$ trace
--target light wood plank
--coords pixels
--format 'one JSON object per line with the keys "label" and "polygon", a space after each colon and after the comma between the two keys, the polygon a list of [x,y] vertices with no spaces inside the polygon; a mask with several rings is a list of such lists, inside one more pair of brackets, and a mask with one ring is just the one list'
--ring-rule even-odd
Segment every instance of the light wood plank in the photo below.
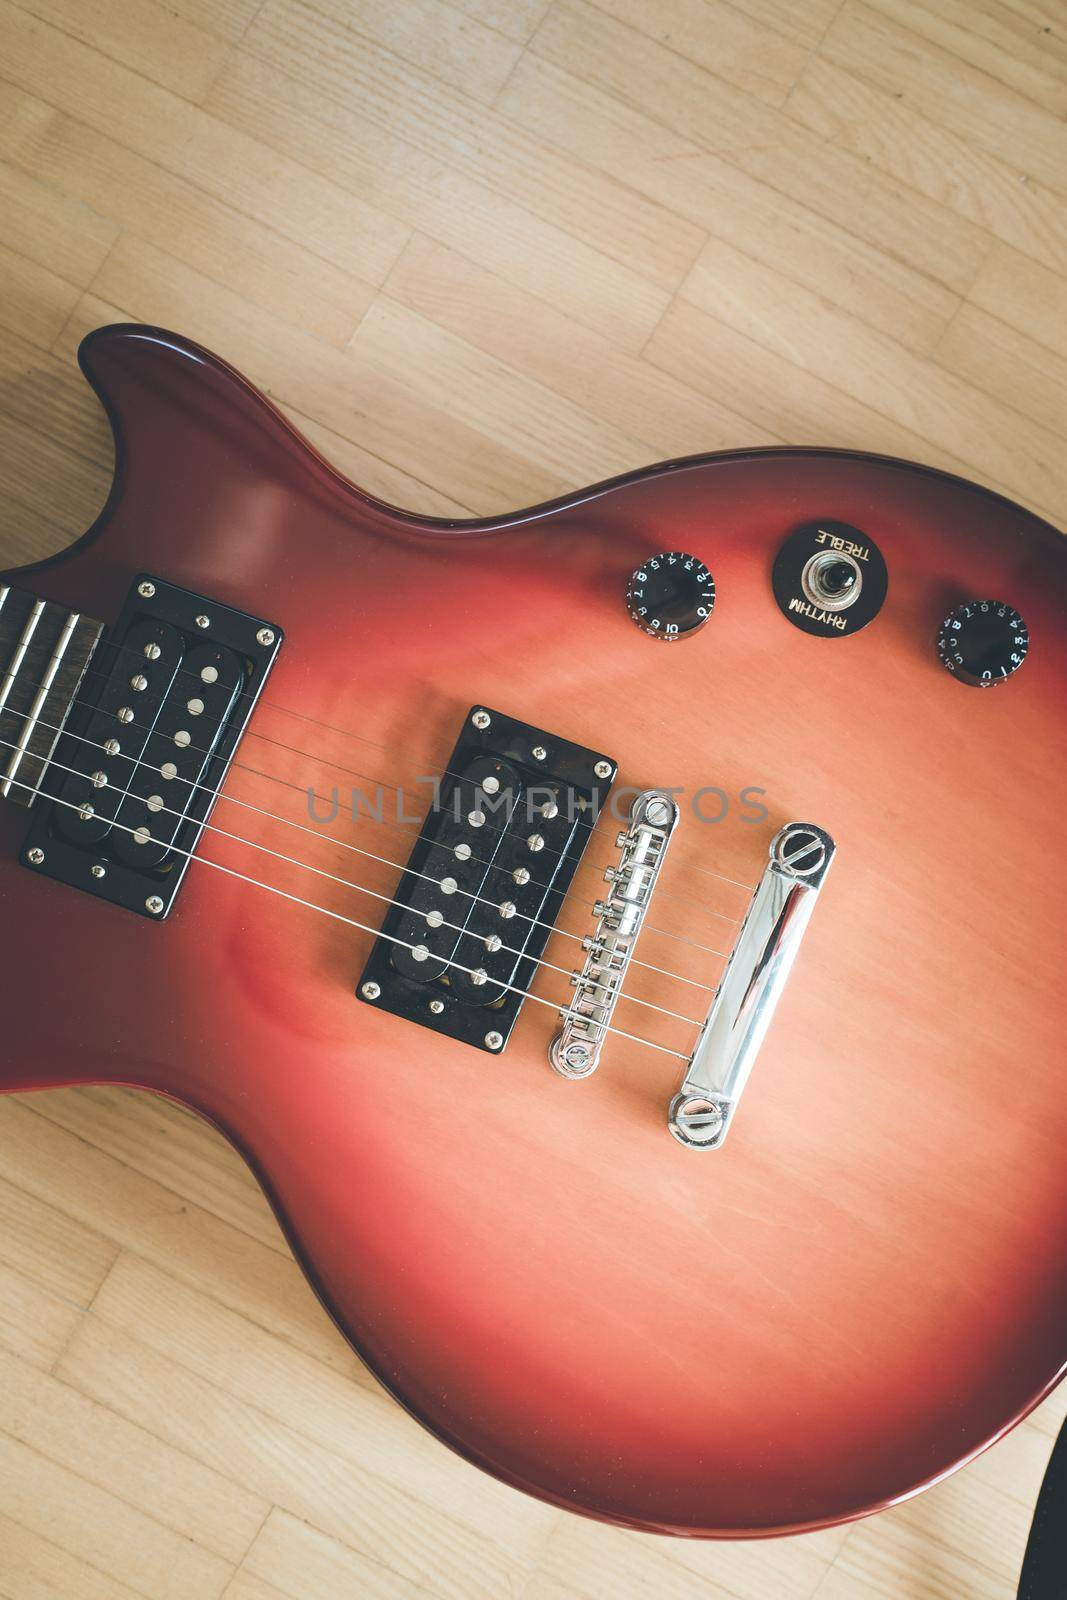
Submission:
{"label": "light wood plank", "polygon": [[[531,217],[552,218],[550,226],[566,228],[566,236],[589,244],[578,269],[601,278],[603,291],[612,293],[619,316],[636,323],[661,310],[665,301],[652,288],[673,289],[702,242],[698,231],[678,218],[669,228],[661,207],[557,156],[549,147],[517,134],[502,117],[471,100],[443,90],[426,75],[368,47],[359,47],[343,27],[298,0],[268,0],[245,40],[247,51],[311,90],[313,98],[300,97],[335,126],[360,129],[367,124],[390,136],[400,104],[406,108],[405,138],[415,148],[470,180],[522,205]],[[377,178],[385,196],[387,172]]]}
{"label": "light wood plank", "polygon": [[353,43],[354,52],[361,53],[361,41],[371,41],[432,77],[475,98],[489,102],[499,92],[521,53],[521,45],[442,0],[314,0],[315,9],[339,23],[343,29],[357,36]]}
{"label": "light wood plank", "polygon": [[805,63],[809,49],[786,32],[767,26],[727,0],[594,0],[601,10],[688,60],[773,106],[782,104]]}
{"label": "light wood plank", "polygon": [[78,1600],[145,1600],[132,1589],[110,1577],[38,1534],[0,1513],[0,1548],[3,1552],[3,1564],[0,1568],[0,1594],[7,1600],[72,1600],[76,1596]]}
{"label": "light wood plank", "polygon": [[1062,437],[1067,434],[1067,360],[975,306],[966,303],[949,326],[938,345],[936,354],[938,363]]}
{"label": "light wood plank", "polygon": [[40,1283],[0,1261],[0,1347],[14,1352],[28,1368],[50,1369],[68,1343],[78,1324],[81,1314],[77,1306],[41,1287]]}
{"label": "light wood plank", "polygon": [[[664,201],[707,229],[708,233],[763,261],[917,350],[932,348],[961,301],[958,292],[756,177],[548,61],[527,54],[513,75],[499,103],[511,118],[564,148],[575,158],[594,163],[612,176]],[[978,254],[964,274],[968,287],[977,269]]]}
{"label": "light wood plank", "polygon": [[586,63],[583,75],[606,93],[635,107],[705,150],[719,156],[883,250],[961,292],[970,285],[989,244],[981,231],[882,175],[848,153],[811,136],[791,119],[603,14],[587,0],[558,0],[531,43],[531,51],[568,71],[576,60]]}
{"label": "light wood plank", "polygon": [[4,77],[19,88],[235,208],[340,267],[375,283],[382,280],[409,234],[407,228],[376,209],[343,193],[336,185],[160,87],[10,4],[10,0],[0,0],[0,25],[5,41]]}
{"label": "light wood plank", "polygon": [[1062,194],[1035,180],[1005,153],[1003,158],[969,142],[965,135],[922,115],[898,93],[883,89],[818,55],[810,60],[787,103],[787,111],[807,127],[993,235],[1059,270],[1067,252],[1067,202]]}
{"label": "light wood plank", "polygon": [[141,1593],[148,1600],[217,1600],[233,1574],[233,1566],[184,1538],[120,1499],[0,1431],[0,1484],[4,1485],[5,1515],[40,1538],[48,1540],[108,1577]]}
{"label": "light wood plank", "polygon": [[185,98],[194,101],[203,97],[226,56],[226,44],[214,34],[179,16],[155,0],[17,0],[24,10]]}
{"label": "light wood plank", "polygon": [[[253,303],[336,345],[346,343],[375,293],[372,284],[198,189],[194,184],[6,85],[0,85],[0,136],[8,140],[12,159],[44,184],[62,184],[89,206],[194,268],[218,279]],[[86,288],[107,254],[102,251],[84,282]]]}
{"label": "light wood plank", "polygon": [[0,1098],[0,1173],[9,1181],[117,1243],[133,1245],[174,1273],[218,1293],[252,1322],[268,1324],[296,1345],[317,1351],[321,1359],[349,1376],[363,1371],[312,1298],[295,1263],[195,1207],[42,1118],[12,1097]]}
{"label": "light wood plank", "polygon": [[519,371],[533,375],[557,395],[576,403],[631,438],[639,438],[662,456],[780,442],[776,437],[725,406],[672,379],[642,359],[619,351],[610,341],[574,322],[560,311],[445,247],[417,235],[399,260],[385,287],[390,297]]}
{"label": "light wood plank", "polygon": [[1062,11],[1054,1],[1017,7],[1008,0],[869,0],[874,9],[939,47],[953,61],[964,61],[1061,117],[1067,110],[1067,40],[1062,33]]}
{"label": "light wood plank", "polygon": [[903,105],[962,135],[968,142],[1001,158],[1010,155],[1026,172],[1062,194],[1067,191],[1067,126],[1059,117],[998,80],[856,0],[846,0],[819,47],[821,55],[900,98]]}
{"label": "light wood plank", "polygon": [[12,1356],[0,1355],[0,1431],[21,1443],[41,1457],[114,1494],[190,1543],[236,1564],[241,1560],[269,1512],[269,1503],[88,1398],[60,1379],[33,1371]]}
{"label": "light wood plank", "polygon": [[0,1179],[0,1260],[55,1296],[82,1310],[90,1304],[119,1253],[113,1242],[28,1193],[25,1189]]}
{"label": "light wood plank", "polygon": [[1023,425],[1017,415],[994,399],[909,352],[883,333],[862,327],[810,292],[720,242],[713,241],[685,287],[685,297],[784,358],[834,384],[858,400],[967,463],[973,474],[982,469],[1041,505],[1059,504],[1067,497],[1067,464],[1054,434],[1031,423]]}
{"label": "light wood plank", "polygon": [[1067,283],[1064,276],[1006,246],[997,245],[984,264],[969,297],[974,304],[1036,343],[1044,345],[1061,358],[1067,358]]}

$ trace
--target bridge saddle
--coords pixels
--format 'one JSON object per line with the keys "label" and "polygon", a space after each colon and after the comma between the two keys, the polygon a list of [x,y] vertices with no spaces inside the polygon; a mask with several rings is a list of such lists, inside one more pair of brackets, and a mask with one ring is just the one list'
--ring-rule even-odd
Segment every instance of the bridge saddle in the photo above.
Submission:
{"label": "bridge saddle", "polygon": [[585,963],[572,977],[575,993],[570,1005],[561,1013],[562,1026],[549,1047],[550,1062],[558,1073],[572,1079],[587,1077],[595,1070],[664,859],[679,814],[677,805],[669,795],[653,789],[639,794],[631,807],[628,829],[618,835],[619,864],[604,873],[612,888],[606,900],[597,902],[594,910],[599,920],[595,934],[584,942],[587,952]]}

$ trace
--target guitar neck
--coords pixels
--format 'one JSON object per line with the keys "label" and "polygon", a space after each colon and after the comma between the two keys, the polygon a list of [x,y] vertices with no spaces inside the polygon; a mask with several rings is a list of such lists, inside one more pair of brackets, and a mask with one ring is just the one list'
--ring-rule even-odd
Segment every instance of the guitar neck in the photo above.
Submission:
{"label": "guitar neck", "polygon": [[0,584],[0,795],[28,807],[36,797],[60,732],[72,707],[85,672],[103,630],[102,623],[21,590]]}

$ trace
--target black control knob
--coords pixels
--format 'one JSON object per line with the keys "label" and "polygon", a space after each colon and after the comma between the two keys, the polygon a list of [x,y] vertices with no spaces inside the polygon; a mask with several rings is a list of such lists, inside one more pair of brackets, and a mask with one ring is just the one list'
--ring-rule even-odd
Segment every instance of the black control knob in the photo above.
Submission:
{"label": "black control knob", "polygon": [[1015,609],[1001,601],[983,600],[968,602],[951,612],[942,625],[937,640],[938,655],[943,665],[960,681],[972,686],[987,687],[1002,683],[1016,672],[1026,658],[1029,642],[1026,624]]}
{"label": "black control knob", "polygon": [[627,607],[632,620],[653,638],[672,641],[692,634],[709,619],[715,604],[715,585],[709,569],[695,557],[681,552],[665,552],[650,557],[630,578],[626,596]]}

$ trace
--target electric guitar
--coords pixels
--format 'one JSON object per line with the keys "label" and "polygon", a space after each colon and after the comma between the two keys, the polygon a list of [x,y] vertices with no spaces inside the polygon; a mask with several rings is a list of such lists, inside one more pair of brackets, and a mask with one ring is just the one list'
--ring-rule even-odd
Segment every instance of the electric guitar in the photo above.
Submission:
{"label": "electric guitar", "polygon": [[0,1089],[100,1082],[136,1085],[183,1101],[225,1132],[259,1177],[314,1290],[371,1371],[436,1436],[494,1475],[547,1501],[634,1528],[723,1537],[803,1530],[855,1517],[913,1494],[990,1444],[1050,1390],[1067,1359],[1067,1098],[1064,1089],[1064,796],[1067,791],[1067,546],[1048,524],[994,493],[927,467],[839,450],[748,450],[660,464],[514,515],[469,523],[405,514],[345,481],[231,367],[185,339],[127,324],[92,333],[79,356],[114,425],[117,467],[105,511],[69,552],[0,582]]}

